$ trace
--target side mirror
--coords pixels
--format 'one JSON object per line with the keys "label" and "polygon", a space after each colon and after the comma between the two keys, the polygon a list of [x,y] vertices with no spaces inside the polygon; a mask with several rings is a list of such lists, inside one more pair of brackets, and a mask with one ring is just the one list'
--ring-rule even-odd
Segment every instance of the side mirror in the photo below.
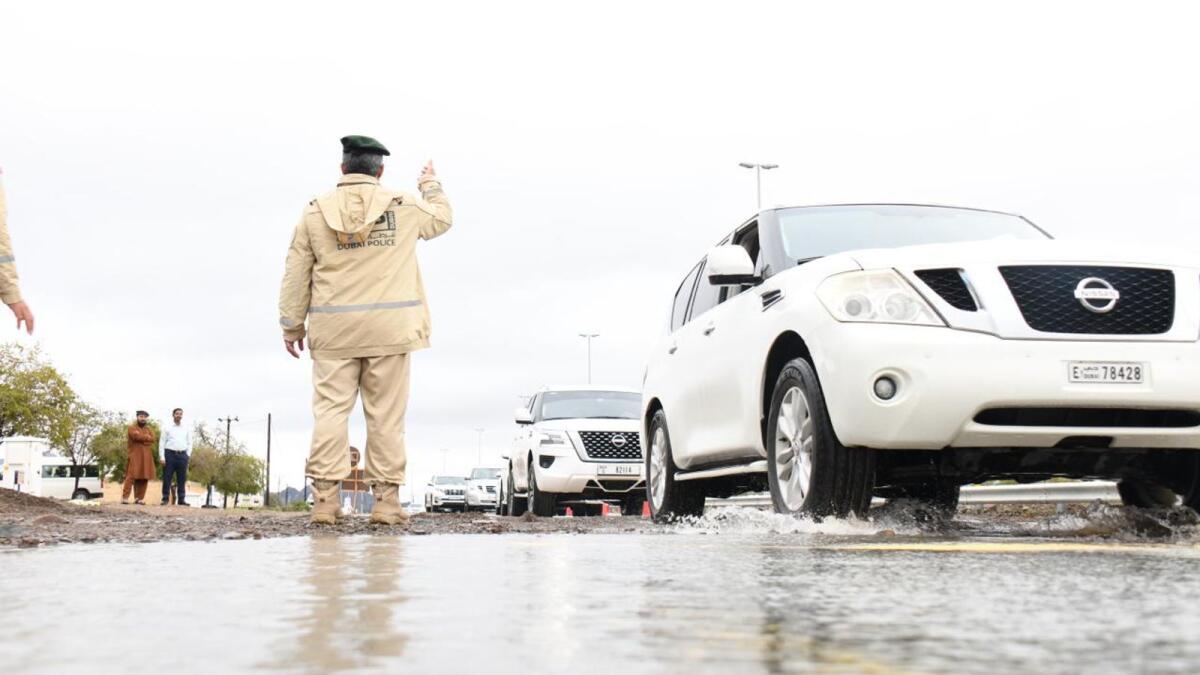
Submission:
{"label": "side mirror", "polygon": [[705,269],[710,284],[720,286],[728,286],[759,283],[763,280],[754,274],[754,265],[745,249],[738,245],[723,245],[711,249],[708,254]]}
{"label": "side mirror", "polygon": [[528,425],[533,423],[532,415],[528,409],[524,407],[519,407],[515,410],[514,417],[516,424],[521,425]]}

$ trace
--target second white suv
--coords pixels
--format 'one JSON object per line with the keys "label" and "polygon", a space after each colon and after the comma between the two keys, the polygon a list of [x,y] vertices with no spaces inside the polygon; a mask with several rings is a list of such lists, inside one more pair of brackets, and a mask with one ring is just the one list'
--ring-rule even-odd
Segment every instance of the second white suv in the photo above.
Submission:
{"label": "second white suv", "polygon": [[473,509],[484,511],[495,509],[497,505],[501,471],[497,468],[474,468],[466,480],[465,508],[468,512]]}
{"label": "second white suv", "polygon": [[621,500],[623,513],[640,513],[645,494],[643,478],[643,455],[639,437],[640,393],[634,389],[611,387],[573,386],[549,388],[536,394],[527,406],[516,409],[515,420],[520,429],[514,440],[504,472],[502,494],[505,501],[501,511],[513,516],[522,515],[527,509],[540,516],[555,516],[560,502],[576,499]]}

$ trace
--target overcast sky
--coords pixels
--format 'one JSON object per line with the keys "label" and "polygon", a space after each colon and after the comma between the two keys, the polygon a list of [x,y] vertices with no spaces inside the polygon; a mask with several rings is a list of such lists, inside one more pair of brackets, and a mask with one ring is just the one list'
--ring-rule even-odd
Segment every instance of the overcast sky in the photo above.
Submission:
{"label": "overcast sky", "polygon": [[[755,210],[753,177],[738,161],[775,162],[782,167],[763,176],[767,205],[870,201],[932,202],[1016,211],[1063,238],[1157,241],[1195,250],[1200,244],[1200,95],[1195,16],[1184,3],[652,2],[189,3],[63,2],[0,2],[0,155],[22,288],[38,319],[35,338],[86,399],[111,410],[146,408],[162,419],[178,404],[192,421],[236,415],[235,433],[262,455],[268,411],[274,415],[273,477],[299,485],[310,429],[310,362],[294,362],[283,350],[275,310],[286,249],[304,203],[335,184],[343,134],[373,135],[392,149],[383,182],[411,191],[423,161],[433,157],[455,211],[454,229],[419,249],[433,320],[433,348],[415,355],[408,429],[410,481],[418,490],[443,464],[460,473],[476,464],[477,428],[483,428],[484,461],[493,465],[510,442],[518,394],[587,378],[583,331],[600,333],[594,344],[595,381],[636,386],[678,281],[710,246]],[[366,434],[357,413],[350,438],[360,448]]]}

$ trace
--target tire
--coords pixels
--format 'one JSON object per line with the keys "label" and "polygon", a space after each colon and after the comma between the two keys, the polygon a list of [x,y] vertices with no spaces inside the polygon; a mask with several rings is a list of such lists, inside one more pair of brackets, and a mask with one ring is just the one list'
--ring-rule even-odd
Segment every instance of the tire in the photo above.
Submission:
{"label": "tire", "polygon": [[556,515],[557,505],[557,495],[550,493],[544,493],[537,489],[536,477],[532,461],[529,466],[529,486],[527,500],[529,510],[533,512],[534,515],[542,517],[551,517]]}
{"label": "tire", "polygon": [[86,500],[90,499],[90,494],[87,490],[83,489],[79,489],[74,492],[72,496],[72,500]]}
{"label": "tire", "polygon": [[801,358],[792,360],[785,365],[774,385],[767,423],[767,448],[768,482],[773,504],[777,512],[787,514],[806,514],[819,518],[827,516],[842,518],[852,514],[865,518],[869,508],[874,484],[874,453],[868,449],[845,447],[838,441],[828,414],[820,384],[810,363]]}
{"label": "tire", "polygon": [[649,426],[645,473],[647,477],[646,498],[650,501],[652,520],[661,523],[673,522],[683,517],[698,517],[703,515],[706,496],[702,483],[689,481],[677,482],[674,477],[678,467],[674,464],[665,412],[660,409],[655,412]]}
{"label": "tire", "polygon": [[901,487],[901,495],[897,498],[915,501],[944,515],[951,516],[956,512],[960,496],[961,486],[955,483],[944,480],[937,480],[926,483]]}
{"label": "tire", "polygon": [[1122,479],[1117,484],[1118,492],[1124,505],[1145,508],[1157,508],[1174,506],[1177,501],[1176,493],[1165,487],[1146,481],[1134,479]]}
{"label": "tire", "polygon": [[626,496],[621,503],[621,515],[628,516],[640,517],[642,512],[643,506],[646,500],[646,496],[645,492],[637,491]]}
{"label": "tire", "polygon": [[505,490],[507,494],[507,506],[506,511],[509,516],[518,517],[524,515],[527,509],[527,499],[517,497],[514,484],[511,467],[510,467],[506,479]]}

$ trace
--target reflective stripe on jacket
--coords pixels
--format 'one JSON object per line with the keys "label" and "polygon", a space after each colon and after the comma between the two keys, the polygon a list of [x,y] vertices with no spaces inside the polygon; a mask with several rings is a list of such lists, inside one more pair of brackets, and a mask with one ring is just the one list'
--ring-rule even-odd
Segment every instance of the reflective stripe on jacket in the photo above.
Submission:
{"label": "reflective stripe on jacket", "polygon": [[359,174],[344,174],[336,189],[310,202],[296,228],[288,254],[280,298],[280,325],[287,340],[307,336],[313,359],[333,359],[368,357],[405,353],[429,346],[430,320],[415,251],[417,239],[432,239],[451,227],[451,209],[438,180],[426,180],[420,184],[421,198],[383,188],[375,177]]}

